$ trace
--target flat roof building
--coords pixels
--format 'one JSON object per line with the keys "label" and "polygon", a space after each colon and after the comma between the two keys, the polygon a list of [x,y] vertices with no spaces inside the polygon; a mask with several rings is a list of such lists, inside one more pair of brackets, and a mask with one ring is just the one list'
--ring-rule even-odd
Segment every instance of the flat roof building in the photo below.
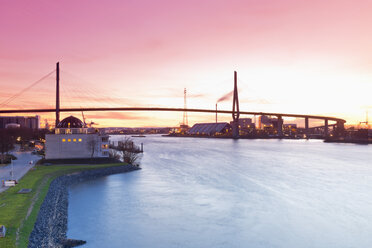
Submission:
{"label": "flat roof building", "polygon": [[276,118],[272,118],[268,116],[264,115],[262,115],[258,117],[258,121],[256,127],[256,128],[261,129],[272,128],[276,126],[277,126],[278,119]]}
{"label": "flat roof building", "polygon": [[0,116],[0,128],[6,128],[7,124],[19,124],[21,128],[25,128],[38,129],[40,128],[40,116],[36,115],[37,116]]}
{"label": "flat roof building", "polygon": [[62,120],[57,126],[54,134],[46,134],[45,153],[45,159],[61,159],[84,158],[96,158],[109,157],[109,136],[101,133],[94,129],[88,129],[84,123],[76,117],[71,116]]}

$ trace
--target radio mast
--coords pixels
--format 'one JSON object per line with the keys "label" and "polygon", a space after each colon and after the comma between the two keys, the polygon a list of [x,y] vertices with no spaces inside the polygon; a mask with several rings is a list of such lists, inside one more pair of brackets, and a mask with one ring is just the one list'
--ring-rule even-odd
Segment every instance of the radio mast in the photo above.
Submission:
{"label": "radio mast", "polygon": [[186,97],[187,99],[186,95],[187,91],[185,87],[184,90],[184,105],[183,120],[183,126],[186,127],[188,126],[188,118],[186,108],[187,110],[187,104]]}

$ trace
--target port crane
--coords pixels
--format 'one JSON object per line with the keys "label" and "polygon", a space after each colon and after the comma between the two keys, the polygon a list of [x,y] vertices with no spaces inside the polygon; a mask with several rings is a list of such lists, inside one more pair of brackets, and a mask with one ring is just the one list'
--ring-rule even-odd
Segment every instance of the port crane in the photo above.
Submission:
{"label": "port crane", "polygon": [[92,121],[90,123],[86,123],[86,121],[83,111],[82,112],[82,116],[84,125],[87,127],[92,127],[93,124],[98,125],[99,125],[99,124]]}
{"label": "port crane", "polygon": [[361,122],[358,124],[363,125],[361,124],[366,124],[367,128],[369,128],[368,115],[368,111],[366,111],[366,121],[365,122]]}

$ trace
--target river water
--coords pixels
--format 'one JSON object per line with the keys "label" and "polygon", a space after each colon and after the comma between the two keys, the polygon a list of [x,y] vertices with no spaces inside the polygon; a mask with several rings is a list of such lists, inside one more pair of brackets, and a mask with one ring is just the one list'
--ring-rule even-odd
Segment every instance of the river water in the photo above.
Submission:
{"label": "river water", "polygon": [[[70,188],[68,218],[68,237],[87,240],[85,247],[171,248],[176,247],[194,248],[205,247],[286,247],[372,247],[372,145],[330,144],[315,140],[243,140],[163,137],[159,136],[148,136],[144,138],[135,138],[135,142],[143,142],[145,150],[141,164],[142,170],[129,173],[109,176],[75,185]],[[113,139],[121,138],[115,135]]]}

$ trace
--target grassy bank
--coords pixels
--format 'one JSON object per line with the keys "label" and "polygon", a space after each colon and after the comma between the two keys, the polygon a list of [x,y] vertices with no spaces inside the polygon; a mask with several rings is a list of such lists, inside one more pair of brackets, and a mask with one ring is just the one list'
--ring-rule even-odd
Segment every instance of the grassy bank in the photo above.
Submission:
{"label": "grassy bank", "polygon": [[[62,175],[80,171],[101,168],[123,165],[124,164],[100,164],[98,165],[64,165],[42,166],[35,166],[35,169],[30,171],[22,178],[17,186],[10,188],[6,191],[0,194],[0,225],[5,225],[7,229],[7,234],[5,238],[0,238],[0,248],[10,247],[27,247],[28,242],[28,238],[32,230],[38,214],[41,205],[48,191],[49,185],[54,178]],[[23,188],[28,188],[32,189],[32,192],[28,194],[17,194],[18,191]]]}

